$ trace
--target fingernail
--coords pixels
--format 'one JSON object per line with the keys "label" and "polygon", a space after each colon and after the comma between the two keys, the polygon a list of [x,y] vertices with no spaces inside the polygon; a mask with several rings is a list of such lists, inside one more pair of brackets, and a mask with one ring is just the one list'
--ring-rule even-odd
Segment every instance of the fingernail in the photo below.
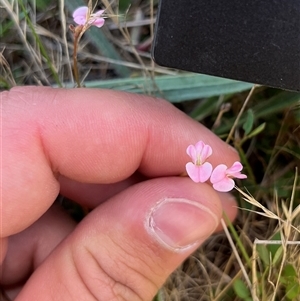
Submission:
{"label": "fingernail", "polygon": [[155,207],[151,210],[147,220],[147,228],[154,237],[167,248],[177,251],[189,248],[202,242],[210,236],[219,224],[219,219],[212,211],[200,203],[195,201],[181,198],[167,198],[157,203]]}

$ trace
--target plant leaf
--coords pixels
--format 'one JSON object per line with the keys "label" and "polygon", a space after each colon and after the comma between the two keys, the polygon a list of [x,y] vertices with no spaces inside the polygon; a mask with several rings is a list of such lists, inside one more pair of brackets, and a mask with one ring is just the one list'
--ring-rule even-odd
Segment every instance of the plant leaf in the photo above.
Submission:
{"label": "plant leaf", "polygon": [[[273,115],[285,109],[298,103],[300,99],[300,93],[289,92],[285,91],[281,91],[274,96],[255,105],[252,108],[254,115],[255,120],[262,117],[266,117],[270,115]],[[219,135],[228,132],[234,123],[235,117],[234,117],[225,124],[217,128],[215,132]],[[246,121],[246,117],[244,113],[238,123],[240,126]]]}
{"label": "plant leaf", "polygon": [[257,135],[263,131],[266,125],[266,123],[263,123],[260,125],[251,132],[247,137],[247,139],[251,138]]}
{"label": "plant leaf", "polygon": [[250,292],[248,288],[244,282],[240,279],[236,279],[233,284],[233,288],[236,294],[239,298],[244,299],[249,298],[250,294]]}
{"label": "plant leaf", "polygon": [[259,244],[258,246],[257,244],[257,249],[259,256],[259,257],[263,263],[267,266],[271,265],[270,264],[270,260],[271,256],[270,252],[265,245]]}
{"label": "plant leaf", "polygon": [[254,114],[252,109],[249,109],[247,112],[247,116],[245,121],[243,125],[243,128],[245,132],[245,135],[248,135],[252,129],[253,128],[254,118]]}
{"label": "plant leaf", "polygon": [[186,73],[180,73],[176,75],[166,75],[158,76],[153,79],[144,77],[117,79],[110,80],[85,82],[85,87],[90,88],[102,88],[118,90],[142,94],[146,94],[164,98],[172,103],[176,103],[189,100],[204,98],[226,94],[240,92],[249,89],[252,85],[252,84],[221,78],[204,75],[184,72]]}

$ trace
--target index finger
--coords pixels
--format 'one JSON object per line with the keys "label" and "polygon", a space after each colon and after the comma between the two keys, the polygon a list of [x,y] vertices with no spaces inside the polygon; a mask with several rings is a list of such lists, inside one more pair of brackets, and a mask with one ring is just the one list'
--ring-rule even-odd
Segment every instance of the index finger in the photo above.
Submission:
{"label": "index finger", "polygon": [[230,165],[237,160],[237,153],[207,129],[184,114],[165,101],[144,96],[107,90],[74,89],[70,90],[39,87],[21,87],[1,94],[3,115],[3,147],[2,216],[3,222],[2,237],[20,231],[37,219],[52,203],[59,191],[59,184],[55,177],[59,174],[76,181],[88,183],[112,183],[125,179],[137,170],[150,177],[177,175],[183,172],[188,158],[185,152],[187,146],[200,140],[211,145],[214,151],[210,161],[214,165],[221,163]]}

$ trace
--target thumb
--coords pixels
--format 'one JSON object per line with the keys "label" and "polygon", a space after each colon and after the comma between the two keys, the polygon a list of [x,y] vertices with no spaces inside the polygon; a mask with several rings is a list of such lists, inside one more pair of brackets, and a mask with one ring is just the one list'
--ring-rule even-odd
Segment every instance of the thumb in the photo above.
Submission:
{"label": "thumb", "polygon": [[69,237],[61,244],[33,274],[18,297],[16,301],[32,300],[32,295],[37,300],[140,300],[151,300],[173,270],[205,240],[209,237],[219,224],[222,212],[220,201],[218,195],[208,184],[195,184],[187,178],[170,177],[151,180],[132,186],[99,206],[86,217]]}

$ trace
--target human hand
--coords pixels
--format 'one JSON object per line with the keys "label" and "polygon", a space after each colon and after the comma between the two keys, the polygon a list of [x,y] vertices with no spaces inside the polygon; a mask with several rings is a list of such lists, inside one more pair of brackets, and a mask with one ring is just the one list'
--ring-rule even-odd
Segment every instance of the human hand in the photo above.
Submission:
{"label": "human hand", "polygon": [[[205,240],[218,229],[223,209],[232,220],[236,213],[234,199],[228,194],[215,192],[208,183],[196,184],[186,177],[179,177],[184,171],[188,158],[185,151],[189,144],[202,140],[211,145],[214,151],[210,161],[215,166],[221,163],[231,166],[238,158],[237,153],[206,128],[194,121],[165,101],[142,96],[107,90],[74,89],[68,90],[39,87],[20,87],[1,94],[2,110],[1,246],[0,263],[2,260],[0,283],[10,297],[18,301],[33,300],[45,301],[56,300],[151,300],[171,272]],[[59,193],[93,210],[77,225],[57,206],[51,206]]]}

